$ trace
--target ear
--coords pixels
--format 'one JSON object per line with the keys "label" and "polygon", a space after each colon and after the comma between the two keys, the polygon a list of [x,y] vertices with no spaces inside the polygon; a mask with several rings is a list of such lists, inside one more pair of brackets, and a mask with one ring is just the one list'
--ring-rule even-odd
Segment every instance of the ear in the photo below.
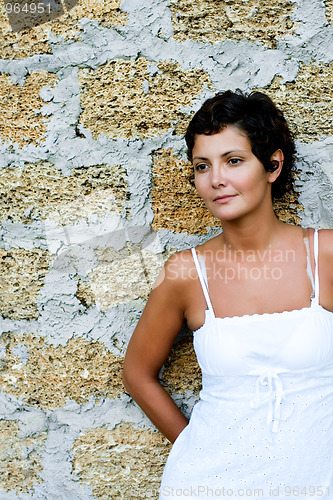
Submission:
{"label": "ear", "polygon": [[272,183],[277,179],[281,172],[283,165],[284,159],[284,155],[281,149],[278,149],[272,154],[270,159],[272,163],[276,165],[277,167],[274,171],[269,173],[268,180],[271,184]]}

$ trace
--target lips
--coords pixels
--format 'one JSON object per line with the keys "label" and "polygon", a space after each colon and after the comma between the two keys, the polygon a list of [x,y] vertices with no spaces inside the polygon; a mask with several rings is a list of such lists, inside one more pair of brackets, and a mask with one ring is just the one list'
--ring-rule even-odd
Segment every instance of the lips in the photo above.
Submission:
{"label": "lips", "polygon": [[212,201],[219,203],[226,203],[238,195],[230,195],[226,194],[224,195],[218,196]]}

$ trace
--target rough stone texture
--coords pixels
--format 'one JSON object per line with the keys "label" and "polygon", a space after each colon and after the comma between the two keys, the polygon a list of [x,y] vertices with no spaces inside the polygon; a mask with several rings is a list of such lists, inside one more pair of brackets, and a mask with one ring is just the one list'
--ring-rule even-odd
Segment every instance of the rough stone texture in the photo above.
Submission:
{"label": "rough stone texture", "polygon": [[80,118],[80,123],[91,130],[92,134],[96,138],[101,134],[111,137],[131,138],[135,137],[144,138],[161,135],[176,125],[176,131],[184,129],[184,122],[188,121],[188,113],[182,112],[183,107],[189,105],[204,87],[209,84],[209,76],[202,70],[197,68],[184,71],[179,64],[171,61],[164,61],[154,65],[146,59],[140,56],[136,61],[114,60],[109,62],[95,70],[89,71],[85,69],[80,71],[80,81],[82,86],[81,97],[81,104],[83,111]]}
{"label": "rough stone texture", "polygon": [[300,213],[302,226],[307,227],[332,228],[332,211],[330,208],[333,204],[333,172],[332,167],[333,147],[333,138],[330,137],[319,143],[304,143],[299,145],[299,179],[297,187],[300,202],[304,207],[304,211]]}
{"label": "rough stone texture", "polygon": [[332,109],[333,88],[332,84],[333,78],[333,63],[324,64],[315,62],[309,65],[302,65],[298,74],[295,82],[289,82],[283,83],[280,77],[276,76],[271,85],[263,89],[259,89],[268,94],[283,111],[286,118],[289,122],[295,126],[297,140],[304,142],[311,142],[322,139],[326,136],[331,136],[333,132]]}
{"label": "rough stone texture", "polygon": [[115,26],[123,26],[127,20],[127,14],[120,9],[121,0],[113,0],[109,1],[105,0],[85,0],[83,1],[79,1],[76,6],[58,19],[51,22],[50,27],[55,34],[60,35],[66,39],[74,39],[78,38],[78,33],[82,32],[79,22],[83,18],[97,21],[101,25],[107,28],[111,28]]}
{"label": "rough stone texture", "polygon": [[333,0],[327,0],[325,1],[326,9],[326,16],[329,23],[333,24]]}
{"label": "rough stone texture", "polygon": [[37,53],[51,53],[51,49],[48,40],[48,34],[45,25],[36,27],[29,30],[29,28],[18,33],[12,31],[6,12],[4,3],[0,3],[0,36],[1,40],[0,51],[0,58],[7,59],[20,58],[24,58]]}
{"label": "rough stone texture", "polygon": [[38,219],[42,220],[49,218],[62,224],[70,224],[82,219],[87,219],[93,215],[103,216],[107,213],[114,212],[121,215],[129,196],[125,170],[119,165],[98,165],[87,168],[81,168],[73,169],[70,175],[65,176],[56,168],[48,162],[41,162],[36,164],[27,164],[22,167],[5,167],[0,172],[0,210],[2,221],[9,219],[14,222],[20,222],[28,224]]}
{"label": "rough stone texture", "polygon": [[[283,220],[314,227],[333,227],[332,163],[333,149],[330,103],[332,96],[332,0],[263,1],[161,0],[142,2],[135,0],[80,0],[75,8],[50,23],[18,33],[11,32],[2,4],[0,8],[0,152],[1,274],[0,359],[0,419],[7,422],[0,437],[1,474],[1,500],[28,499],[76,500],[157,498],[157,488],[170,446],[159,433],[153,433],[147,418],[125,392],[120,380],[123,356],[156,275],[169,253],[200,244],[217,234],[219,223],[210,217],[190,182],[191,168],[185,160],[183,134],[189,119],[203,100],[222,88],[263,89],[273,96],[299,131],[296,191],[276,204],[276,211]],[[161,375],[167,389],[187,417],[198,396],[201,380],[191,341],[182,330]],[[21,471],[8,451],[11,447],[23,455]]]}
{"label": "rough stone texture", "polygon": [[24,437],[20,436],[20,425],[16,422],[12,422],[1,420],[0,425],[0,491],[7,491],[13,490],[17,492],[30,492],[34,483],[40,483],[41,479],[38,474],[41,469],[41,454],[43,450],[46,437],[46,433],[42,433],[38,436]]}
{"label": "rough stone texture", "polygon": [[284,198],[280,200],[276,200],[274,204],[274,211],[278,218],[283,221],[291,224],[298,225],[300,224],[300,219],[299,212],[303,210],[302,206],[299,202],[297,193],[293,192],[288,194]]}
{"label": "rough stone texture", "polygon": [[91,285],[91,281],[87,281],[79,280],[78,283],[77,289],[76,296],[81,303],[86,307],[88,308],[96,304],[96,295]]}
{"label": "rough stone texture", "polygon": [[152,226],[155,230],[167,229],[171,231],[194,233],[206,233],[207,227],[220,226],[220,221],[216,219],[209,213],[200,197],[199,197],[193,184],[193,168],[190,163],[182,159],[171,149],[166,149],[162,148],[154,153],[153,158],[153,183],[151,196],[154,215]]}
{"label": "rough stone texture", "polygon": [[[0,374],[1,386],[4,392],[16,397],[20,397],[29,405],[39,407],[43,409],[60,407],[64,406],[67,400],[73,400],[80,404],[88,401],[89,396],[114,398],[119,396],[124,390],[121,380],[123,358],[113,355],[101,342],[91,342],[75,337],[69,340],[65,347],[59,346],[55,347],[46,343],[42,337],[32,334],[19,335],[8,332],[2,335],[0,339],[0,344],[5,351],[1,359],[2,366]],[[17,346],[24,347],[27,351],[22,361]]]}
{"label": "rough stone texture", "polygon": [[84,483],[88,483],[91,487],[95,498],[133,500],[150,498],[158,499],[158,490],[164,465],[171,446],[167,439],[160,434],[149,430],[137,429],[131,424],[123,423],[110,430],[104,428],[94,429],[81,434],[74,444],[73,453],[73,473]]}
{"label": "rough stone texture", "polygon": [[193,347],[193,337],[186,337],[174,345],[164,367],[162,378],[164,386],[170,394],[175,393],[179,393],[184,394],[188,390],[198,395],[201,388],[201,373]]}
{"label": "rough stone texture", "polygon": [[32,251],[13,248],[7,251],[0,249],[0,312],[3,317],[17,320],[24,319],[32,320],[38,318],[37,297],[39,292],[43,285],[45,276],[49,271],[49,266],[51,259],[49,253],[40,249],[36,249]]}
{"label": "rough stone texture", "polygon": [[195,2],[191,0],[171,0],[172,19],[174,30],[174,37],[184,42],[189,38],[203,42],[208,42],[212,43],[223,40],[241,40],[245,39],[263,44],[271,48],[275,48],[277,39],[282,39],[285,35],[294,33],[294,25],[291,19],[294,3],[290,1],[280,0],[273,2],[266,0],[251,0],[244,2],[235,2],[231,0],[202,0]]}
{"label": "rough stone texture", "polygon": [[152,286],[167,256],[156,255],[142,248],[142,246],[128,243],[125,248],[119,251],[115,250],[111,247],[96,250],[96,255],[98,259],[98,265],[88,276],[89,281],[80,281],[77,296],[82,302],[88,306],[98,303],[100,309],[105,311],[110,307],[132,300],[141,299],[147,300],[149,294]]}
{"label": "rough stone texture", "polygon": [[120,10],[120,6],[121,0],[112,0],[107,2],[106,0],[81,0],[75,7],[58,18],[39,26],[34,27],[17,32],[13,32],[9,23],[4,4],[0,4],[0,37],[2,42],[0,48],[0,58],[7,59],[21,59],[38,54],[51,54],[50,34],[52,33],[60,36],[66,39],[76,39],[79,33],[83,31],[79,23],[80,19],[86,18],[98,21],[101,25],[109,28],[113,26],[121,26],[125,24],[128,16]]}
{"label": "rough stone texture", "polygon": [[47,120],[39,113],[45,102],[40,98],[39,93],[43,87],[55,85],[57,77],[44,71],[38,71],[27,76],[24,86],[12,83],[11,77],[4,75],[0,75],[0,93],[1,97],[0,104],[0,138],[3,140],[17,142],[22,146],[28,143],[38,144],[43,139],[46,132]]}

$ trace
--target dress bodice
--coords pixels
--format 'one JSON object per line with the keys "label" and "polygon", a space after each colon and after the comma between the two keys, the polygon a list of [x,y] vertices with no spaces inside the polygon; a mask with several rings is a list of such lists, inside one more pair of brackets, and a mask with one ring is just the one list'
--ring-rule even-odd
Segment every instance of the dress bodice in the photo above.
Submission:
{"label": "dress bodice", "polygon": [[204,325],[194,332],[194,347],[203,374],[225,376],[256,374],[266,370],[271,370],[279,373],[290,371],[301,371],[315,369],[333,361],[333,313],[325,309],[313,300],[310,307],[278,313],[255,314],[229,318],[217,318],[213,316],[210,310],[206,310],[206,317]]}

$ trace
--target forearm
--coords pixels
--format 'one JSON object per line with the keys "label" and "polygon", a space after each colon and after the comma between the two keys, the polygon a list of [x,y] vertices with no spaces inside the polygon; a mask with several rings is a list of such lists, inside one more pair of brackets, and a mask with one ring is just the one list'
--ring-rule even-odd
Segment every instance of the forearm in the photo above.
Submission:
{"label": "forearm", "polygon": [[124,379],[125,386],[133,398],[156,427],[173,443],[179,434],[189,422],[169,395],[157,380],[151,379],[143,381],[138,378],[133,382]]}

